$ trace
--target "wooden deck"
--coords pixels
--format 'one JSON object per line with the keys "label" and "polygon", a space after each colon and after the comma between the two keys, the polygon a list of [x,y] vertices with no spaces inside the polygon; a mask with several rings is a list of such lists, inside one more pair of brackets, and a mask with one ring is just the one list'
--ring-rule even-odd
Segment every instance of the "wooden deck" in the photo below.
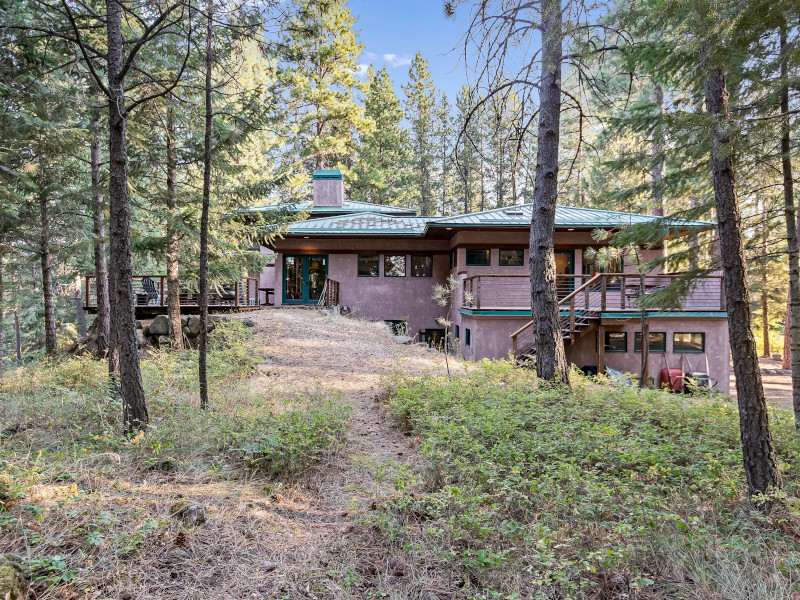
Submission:
{"label": "wooden deck", "polygon": [[[257,278],[245,277],[239,281],[219,286],[211,291],[209,298],[209,310],[216,312],[233,312],[257,310],[268,303],[268,294],[263,288],[259,291]],[[166,275],[139,275],[133,277],[135,299],[135,313],[137,317],[145,318],[167,313],[168,296]],[[200,312],[198,292],[182,286],[180,294],[181,314],[196,314]],[[96,290],[96,276],[90,275],[85,277],[84,290],[84,310],[91,314],[97,313]],[[265,296],[263,304],[260,300],[259,296]]]}

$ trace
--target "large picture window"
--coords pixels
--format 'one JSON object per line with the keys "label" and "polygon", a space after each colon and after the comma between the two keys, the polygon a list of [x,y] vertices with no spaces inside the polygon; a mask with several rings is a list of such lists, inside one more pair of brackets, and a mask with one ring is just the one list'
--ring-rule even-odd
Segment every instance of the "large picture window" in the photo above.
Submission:
{"label": "large picture window", "polygon": [[620,332],[606,331],[605,333],[604,348],[606,353],[623,353],[627,352],[627,332]]}
{"label": "large picture window", "polygon": [[[649,340],[648,347],[650,353],[666,353],[666,332],[649,332],[648,336]],[[636,332],[634,339],[634,352],[638,353],[642,353],[642,332]]]}
{"label": "large picture window", "polygon": [[524,250],[520,249],[501,249],[499,252],[499,266],[522,266],[524,263]]}
{"label": "large picture window", "polygon": [[466,266],[490,266],[490,249],[466,249]]}
{"label": "large picture window", "polygon": [[411,255],[411,277],[433,277],[433,256],[429,255]]}
{"label": "large picture window", "polygon": [[677,332],[673,334],[673,353],[705,353],[705,333],[701,332]]}
{"label": "large picture window", "polygon": [[379,255],[376,254],[372,255],[358,255],[358,277],[379,277]]}
{"label": "large picture window", "polygon": [[384,255],[384,277],[406,277],[406,255],[388,255]]}

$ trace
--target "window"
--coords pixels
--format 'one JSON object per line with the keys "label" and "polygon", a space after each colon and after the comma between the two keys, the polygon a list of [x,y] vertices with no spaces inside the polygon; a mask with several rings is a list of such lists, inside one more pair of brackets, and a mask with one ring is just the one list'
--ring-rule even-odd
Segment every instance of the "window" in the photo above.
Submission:
{"label": "window", "polygon": [[701,332],[677,332],[673,334],[673,353],[705,353],[705,333]]}
{"label": "window", "polygon": [[471,347],[471,331],[469,328],[465,328],[465,345],[467,348]]}
{"label": "window", "polygon": [[502,248],[499,252],[499,266],[522,266],[524,263],[524,250],[520,249],[504,250]]}
{"label": "window", "polygon": [[490,266],[490,249],[466,249],[466,266]]}
{"label": "window", "polygon": [[[587,249],[583,249],[582,272],[585,275],[594,275],[598,273],[624,273],[624,261],[622,256],[612,258],[603,265],[598,264],[597,255],[592,256],[591,258],[587,257]],[[607,289],[620,289],[621,285],[621,278],[614,277],[607,280]]]}
{"label": "window", "polygon": [[[649,332],[648,337],[649,340],[648,347],[650,353],[666,353],[666,332]],[[642,332],[636,332],[634,339],[634,352],[638,353],[642,353]]]}
{"label": "window", "polygon": [[375,254],[373,255],[358,255],[358,277],[379,277],[379,255]]}
{"label": "window", "polygon": [[451,270],[457,268],[458,264],[457,263],[457,249],[453,249],[450,254],[450,268]]}
{"label": "window", "polygon": [[605,334],[605,352],[610,353],[623,353],[627,352],[627,332],[619,332],[607,331]]}
{"label": "window", "polygon": [[433,277],[433,257],[429,255],[411,255],[411,277]]}
{"label": "window", "polygon": [[384,277],[406,277],[406,255],[384,255]]}
{"label": "window", "polygon": [[459,325],[455,325],[455,338],[458,339],[460,338],[460,329]]}

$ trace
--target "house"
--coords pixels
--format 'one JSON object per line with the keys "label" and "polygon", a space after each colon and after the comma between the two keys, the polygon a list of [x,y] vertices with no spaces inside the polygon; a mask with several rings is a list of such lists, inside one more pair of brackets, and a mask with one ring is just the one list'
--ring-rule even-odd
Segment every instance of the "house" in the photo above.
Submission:
{"label": "house", "polygon": [[[274,305],[299,306],[333,302],[354,316],[384,321],[422,340],[440,340],[446,331],[436,320],[448,312],[432,300],[433,284],[444,284],[450,274],[460,282],[452,307],[450,331],[464,357],[474,359],[507,357],[513,350],[518,356],[532,350],[528,245],[531,205],[521,205],[447,217],[422,217],[414,210],[346,200],[340,171],[316,171],[313,181],[313,200],[282,208],[307,212],[310,218],[290,224],[288,233],[260,251],[275,254],[275,261],[260,275],[260,288],[274,287]],[[588,371],[610,369],[638,373],[641,366],[641,314],[637,299],[666,287],[677,275],[651,271],[642,279],[633,264],[622,264],[616,269],[601,269],[589,248],[599,248],[591,233],[597,229],[615,230],[632,224],[652,221],[658,217],[559,205],[556,212],[555,248],[561,321],[568,361]],[[677,308],[649,311],[649,374],[657,385],[663,368],[679,368],[686,372],[708,372],[723,393],[729,392],[729,350],[727,320],[721,275],[699,278]],[[681,228],[712,229],[713,224],[687,220]],[[642,262],[654,259],[664,249],[642,250]],[[251,208],[253,212],[276,210],[276,205]]]}

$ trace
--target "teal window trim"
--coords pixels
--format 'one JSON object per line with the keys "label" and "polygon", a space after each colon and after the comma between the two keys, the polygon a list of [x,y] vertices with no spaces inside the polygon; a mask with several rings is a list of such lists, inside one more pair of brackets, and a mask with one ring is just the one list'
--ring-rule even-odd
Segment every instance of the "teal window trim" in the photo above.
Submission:
{"label": "teal window trim", "polygon": [[[380,254],[357,254],[357,276],[367,278],[375,278],[380,277]],[[375,257],[377,265],[377,273],[374,275],[365,274],[361,274],[359,270],[361,258],[367,258],[369,257]]]}
{"label": "teal window trim", "polygon": [[[525,249],[499,249],[498,258],[498,267],[515,267],[524,266],[525,259],[524,257]],[[519,252],[520,254],[521,262],[517,264],[504,264],[502,258],[504,252]]]}
{"label": "teal window trim", "polygon": [[[410,261],[410,276],[417,278],[429,278],[433,277],[433,264],[434,260],[433,255],[429,254],[412,254]],[[414,274],[414,258],[430,258],[430,274],[416,275]]]}
{"label": "teal window trim", "polygon": [[[383,276],[387,278],[403,278],[407,276],[408,272],[408,260],[407,255],[403,254],[384,254],[384,269]],[[387,259],[391,256],[403,256],[403,275],[391,275],[387,274]]]}
{"label": "teal window trim", "polygon": [[[649,348],[649,354],[665,354],[666,352],[667,341],[666,332],[649,332],[650,335],[659,335],[663,336],[663,349],[659,350],[651,348]],[[642,332],[639,331],[634,333],[634,353],[642,353],[642,348],[641,341],[639,344],[639,349],[636,348],[637,342],[637,338],[642,338]]]}
{"label": "teal window trim", "polygon": [[[604,353],[628,353],[628,343],[627,332],[623,331],[622,332],[606,331],[603,342],[604,344]],[[625,349],[619,350],[609,349],[609,342],[608,344],[610,334],[620,334],[623,336]]]}
{"label": "teal window trim", "polygon": [[[466,255],[465,266],[491,266],[491,249],[485,248],[476,248],[472,249],[466,249]],[[470,252],[488,252],[488,258],[487,262],[476,262],[470,261]]]}
{"label": "teal window trim", "polygon": [[[696,331],[692,332],[673,332],[673,353],[678,354],[705,354],[706,338],[706,332],[701,332]],[[700,335],[702,342],[702,350],[677,350],[675,347],[675,335]]]}

